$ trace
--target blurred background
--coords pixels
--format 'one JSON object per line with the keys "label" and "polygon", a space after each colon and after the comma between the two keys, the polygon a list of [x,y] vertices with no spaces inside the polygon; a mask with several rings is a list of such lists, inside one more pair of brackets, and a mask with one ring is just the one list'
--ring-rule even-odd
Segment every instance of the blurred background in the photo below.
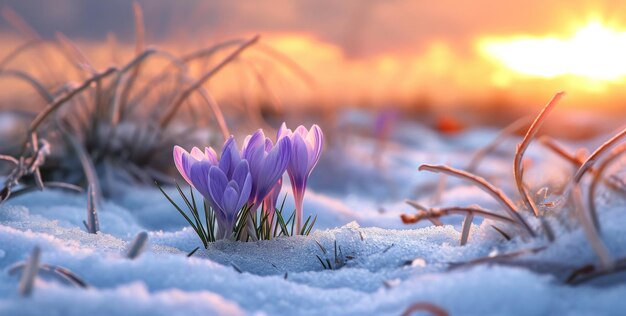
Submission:
{"label": "blurred background", "polygon": [[[138,2],[143,10],[146,44],[159,46],[179,56],[229,39],[244,39],[259,33],[262,45],[270,48],[274,55],[246,53],[231,67],[227,67],[207,85],[225,112],[254,107],[266,116],[274,114],[297,115],[348,109],[395,109],[449,130],[477,124],[505,125],[523,114],[536,112],[557,91],[564,90],[569,94],[560,106],[576,124],[589,121],[589,116],[618,120],[626,117],[624,84],[626,80],[626,26],[623,22],[626,3],[618,1],[530,0],[524,2],[491,0],[459,1],[368,0],[230,1],[226,0],[196,1],[151,0]],[[0,56],[5,56],[28,38],[23,27],[46,39],[55,39],[61,33],[72,40],[98,69],[130,60],[134,53],[135,25],[132,2],[123,0],[96,1],[72,0],[41,1],[31,0],[2,0],[4,21],[0,25]],[[3,80],[0,91],[4,104],[14,105],[33,93],[18,82]],[[31,58],[22,58],[13,62],[14,67],[38,71]],[[581,129],[593,129],[592,123]],[[29,24],[20,26],[20,19]],[[574,134],[587,134],[578,130]]]}

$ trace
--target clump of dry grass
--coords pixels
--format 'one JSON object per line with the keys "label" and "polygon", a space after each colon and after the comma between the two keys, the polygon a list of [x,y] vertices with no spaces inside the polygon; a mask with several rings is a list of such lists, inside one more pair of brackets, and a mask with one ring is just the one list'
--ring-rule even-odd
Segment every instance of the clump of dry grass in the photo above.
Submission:
{"label": "clump of dry grass", "polygon": [[[467,242],[469,235],[469,226],[475,216],[487,218],[505,225],[507,229],[492,226],[507,239],[518,235],[523,238],[545,236],[550,242],[556,237],[546,218],[553,216],[574,218],[582,228],[588,241],[599,259],[599,267],[577,270],[571,279],[591,279],[595,276],[626,269],[626,260],[615,260],[607,248],[601,236],[597,210],[595,204],[598,187],[603,184],[610,189],[621,194],[626,192],[623,182],[616,178],[605,174],[610,165],[626,153],[626,144],[617,145],[626,135],[626,128],[620,131],[600,146],[587,157],[582,157],[583,150],[576,155],[572,155],[549,138],[542,137],[541,143],[565,159],[577,168],[570,181],[556,192],[548,192],[549,188],[541,188],[534,195],[523,179],[524,169],[524,154],[552,109],[564,94],[558,92],[532,122],[521,142],[517,146],[513,162],[513,176],[522,206],[518,206],[502,191],[483,178],[470,172],[443,165],[421,165],[418,170],[442,173],[468,181],[489,194],[501,205],[507,215],[503,215],[475,206],[466,207],[458,206],[442,208],[429,208],[412,201],[406,202],[418,210],[417,214],[403,214],[401,218],[406,224],[415,223],[424,219],[430,220],[453,214],[460,214],[465,216],[461,237],[461,246]],[[497,146],[506,137],[520,128],[524,121],[520,120],[508,127],[486,149],[480,150],[470,164],[468,169],[475,170],[479,162]],[[594,177],[589,181],[587,204],[582,194],[582,179],[588,172]],[[546,196],[550,194],[558,194],[556,202],[538,203],[534,196],[542,195]],[[540,226],[536,227],[529,225],[526,218],[535,217]],[[507,254],[504,258],[508,260],[529,252],[523,251],[519,253]],[[477,262],[497,262],[492,258],[486,258]],[[513,233],[505,232],[512,229]],[[538,251],[545,249],[541,247]]]}
{"label": "clump of dry grass", "polygon": [[[77,45],[61,33],[52,41],[44,40],[14,12],[8,9],[3,10],[3,17],[28,39],[0,61],[0,76],[15,78],[29,84],[46,105],[41,111],[34,113],[22,140],[12,140],[14,144],[5,148],[9,153],[0,156],[0,160],[7,162],[13,166],[4,170],[8,173],[4,186],[0,191],[0,203],[11,197],[37,189],[52,187],[80,190],[80,186],[87,188],[88,195],[86,228],[91,233],[97,233],[99,229],[97,210],[103,195],[109,196],[115,193],[117,183],[121,182],[151,185],[156,180],[169,183],[171,168],[171,148],[176,144],[183,145],[194,141],[194,132],[198,127],[199,111],[212,113],[217,129],[224,139],[231,135],[220,107],[205,86],[206,82],[258,41],[259,35],[246,40],[227,41],[180,57],[158,48],[145,47],[143,15],[139,6],[134,4],[136,27],[135,56],[127,63],[98,70]],[[34,48],[42,48],[33,62],[46,75],[39,79],[26,72],[9,68],[12,62]],[[212,58],[235,47],[196,79],[191,76],[189,62]],[[79,85],[66,80],[67,74],[59,74],[49,66],[54,58],[52,51],[64,58],[71,66],[64,71],[80,78]],[[172,124],[184,108],[187,116],[183,130]],[[159,60],[167,65],[155,77],[152,73]],[[209,111],[196,109],[194,100],[202,102]]]}

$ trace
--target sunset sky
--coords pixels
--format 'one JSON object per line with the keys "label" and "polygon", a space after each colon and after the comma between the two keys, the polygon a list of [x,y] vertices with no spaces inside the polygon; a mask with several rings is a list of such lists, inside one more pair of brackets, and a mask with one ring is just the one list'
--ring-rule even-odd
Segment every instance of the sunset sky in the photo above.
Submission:
{"label": "sunset sky", "polygon": [[[620,63],[626,51],[626,27],[622,22],[626,4],[615,1],[503,1],[489,0],[467,1],[413,1],[405,0],[329,1],[312,0],[290,1],[177,1],[153,0],[140,2],[144,12],[148,42],[165,45],[175,43],[178,49],[189,51],[222,40],[260,34],[263,41],[293,59],[316,80],[326,100],[334,103],[379,105],[391,103],[408,104],[426,102],[442,106],[478,105],[497,102],[534,107],[540,106],[555,92],[565,89],[568,93],[568,104],[573,107],[587,107],[591,101],[597,106],[615,108],[626,98],[623,87],[626,82],[626,63]],[[53,38],[56,30],[81,43],[101,43],[106,41],[108,32],[114,33],[122,44],[133,42],[134,24],[131,2],[121,0],[99,1],[58,0],[53,8],[42,6],[40,1],[5,0],[0,3],[13,9],[45,37]],[[4,34],[11,34],[12,30],[4,21],[0,29]],[[290,101],[288,91],[281,96]]]}

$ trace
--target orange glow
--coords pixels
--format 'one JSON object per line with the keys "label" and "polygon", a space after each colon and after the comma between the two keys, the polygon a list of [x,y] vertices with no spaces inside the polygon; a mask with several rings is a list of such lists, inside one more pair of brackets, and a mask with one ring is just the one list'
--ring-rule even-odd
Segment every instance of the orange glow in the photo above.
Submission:
{"label": "orange glow", "polygon": [[[480,40],[478,44],[480,51],[488,57],[496,60],[515,72],[525,75],[549,78],[565,75],[571,75],[591,80],[608,81],[623,79],[626,75],[626,64],[624,60],[626,53],[626,32],[612,28],[598,21],[593,21],[578,30],[569,37],[533,37],[529,36],[508,38],[485,38]],[[498,80],[505,80],[501,76]]]}

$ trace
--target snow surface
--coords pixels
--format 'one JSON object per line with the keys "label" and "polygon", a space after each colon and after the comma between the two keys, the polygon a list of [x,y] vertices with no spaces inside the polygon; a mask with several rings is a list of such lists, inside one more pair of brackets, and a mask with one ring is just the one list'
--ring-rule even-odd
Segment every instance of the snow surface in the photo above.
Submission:
{"label": "snow surface", "polygon": [[[306,212],[319,215],[316,230],[311,235],[248,243],[219,241],[187,258],[186,254],[201,244],[193,232],[156,188],[121,187],[121,195],[105,203],[100,212],[101,233],[92,236],[83,230],[86,198],[81,195],[51,190],[18,197],[0,206],[0,315],[340,315],[397,315],[415,302],[429,302],[440,306],[452,314],[481,315],[618,315],[626,312],[626,283],[610,277],[595,283],[573,287],[563,283],[563,272],[597,261],[582,231],[574,225],[551,220],[558,238],[553,244],[543,239],[506,241],[491,227],[492,221],[476,219],[467,246],[459,246],[461,217],[447,217],[443,227],[431,227],[427,221],[416,225],[402,225],[398,215],[412,212],[402,201],[407,198],[417,199],[429,206],[478,204],[499,211],[499,206],[487,195],[463,182],[447,178],[446,189],[438,200],[432,198],[439,181],[439,175],[416,172],[420,163],[447,163],[460,168],[465,167],[471,154],[495,136],[497,131],[488,129],[474,130],[452,137],[442,137],[419,125],[401,124],[396,128],[380,166],[374,163],[371,154],[375,148],[375,141],[366,135],[351,134],[338,143],[329,145],[313,176],[305,203]],[[42,262],[65,267],[82,277],[90,286],[86,290],[62,284],[53,279],[38,278],[33,297],[23,298],[17,294],[18,277],[8,274],[9,267],[27,257],[36,245],[42,249]],[[623,200],[611,196],[600,201],[607,204],[601,208],[602,237],[615,258],[626,257],[625,214]],[[534,145],[527,154],[535,163],[525,176],[533,186],[561,180],[571,167]],[[486,158],[479,172],[511,194],[511,151],[518,138],[505,144],[501,155]],[[515,265],[472,264],[456,265],[490,255],[545,246],[546,250],[521,256]],[[136,260],[123,257],[128,244],[139,231],[149,232],[149,249]],[[345,266],[337,270],[323,270],[316,256],[333,260],[335,241],[340,249]],[[285,209],[293,209],[293,201],[289,194]],[[330,252],[324,255],[318,243]],[[290,191],[287,180],[283,192]],[[584,146],[597,144],[594,140]]]}

